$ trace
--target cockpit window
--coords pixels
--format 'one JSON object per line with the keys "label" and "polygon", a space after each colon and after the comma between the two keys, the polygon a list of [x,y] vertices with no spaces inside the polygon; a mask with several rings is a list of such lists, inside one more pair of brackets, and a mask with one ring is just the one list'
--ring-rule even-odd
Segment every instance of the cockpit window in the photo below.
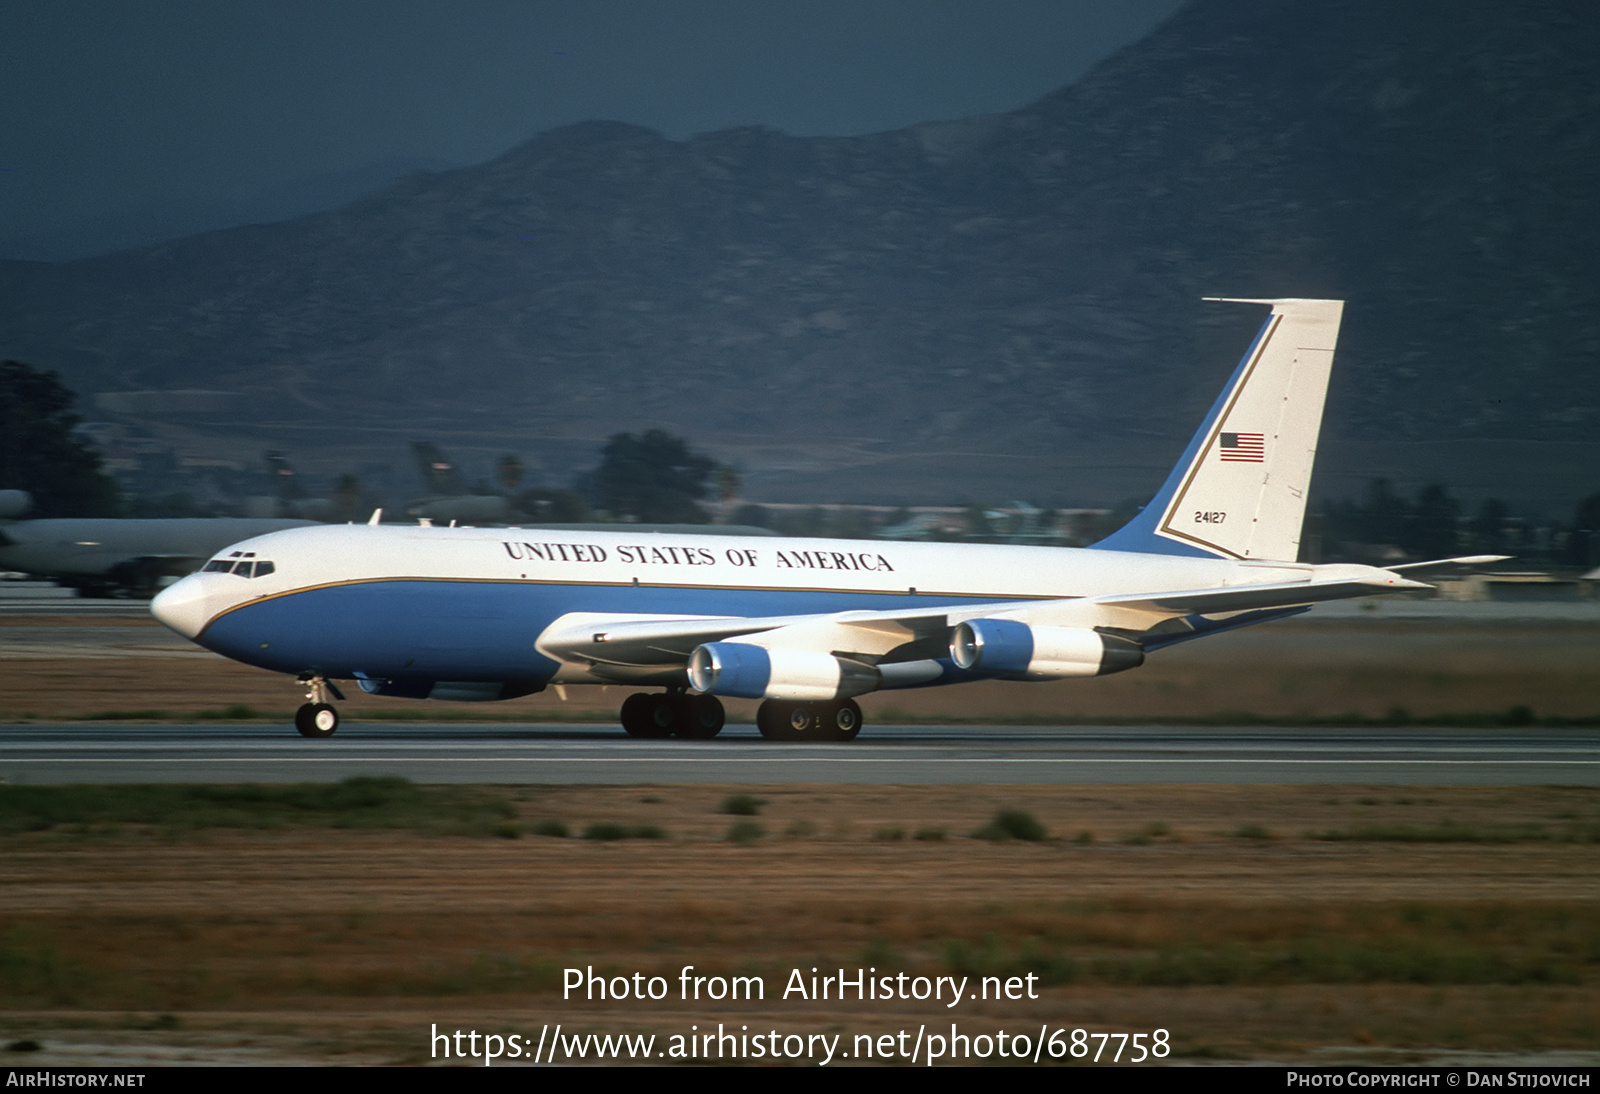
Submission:
{"label": "cockpit window", "polygon": [[275,564],[270,561],[252,561],[253,555],[248,555],[242,559],[237,559],[238,552],[228,559],[218,559],[209,561],[200,572],[231,573],[248,578],[265,576],[275,572]]}

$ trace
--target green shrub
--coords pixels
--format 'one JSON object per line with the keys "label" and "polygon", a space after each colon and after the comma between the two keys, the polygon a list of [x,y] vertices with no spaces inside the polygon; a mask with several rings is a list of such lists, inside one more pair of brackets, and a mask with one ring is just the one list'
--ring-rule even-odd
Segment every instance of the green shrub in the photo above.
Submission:
{"label": "green shrub", "polygon": [[515,818],[515,808],[505,797],[470,787],[421,787],[397,777],[355,777],[336,783],[269,785],[256,784],[0,786],[0,832],[42,831],[73,826],[154,826],[171,829],[312,827],[412,829],[446,835],[494,835]]}
{"label": "green shrub", "polygon": [[973,833],[974,838],[990,840],[1008,840],[1041,841],[1048,837],[1047,829],[1031,814],[1023,810],[1003,809],[998,811],[990,822]]}
{"label": "green shrub", "polygon": [[587,826],[582,838],[599,841],[613,841],[629,839],[665,839],[667,833],[657,825],[643,825],[629,826],[611,822],[598,822]]}
{"label": "green shrub", "polygon": [[738,821],[730,826],[727,833],[727,838],[733,842],[743,844],[753,843],[765,836],[765,831],[760,824],[750,821]]}

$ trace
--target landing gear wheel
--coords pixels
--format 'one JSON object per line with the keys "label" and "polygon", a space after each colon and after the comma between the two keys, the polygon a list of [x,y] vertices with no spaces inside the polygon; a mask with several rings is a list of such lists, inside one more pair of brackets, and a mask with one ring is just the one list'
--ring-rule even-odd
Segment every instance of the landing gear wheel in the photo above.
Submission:
{"label": "landing gear wheel", "polygon": [[650,714],[654,729],[652,736],[664,738],[673,735],[680,721],[679,712],[683,697],[679,695],[664,694],[651,697],[654,701]]}
{"label": "landing gear wheel", "polygon": [[771,740],[783,740],[781,729],[775,718],[775,701],[768,700],[762,703],[758,709],[756,716],[756,725],[762,737]]}
{"label": "landing gear wheel", "polygon": [[821,726],[819,735],[827,739],[844,742],[853,740],[860,732],[862,721],[860,706],[853,700],[846,700],[825,705],[821,712]]}
{"label": "landing gear wheel", "polygon": [[707,740],[719,735],[725,721],[725,711],[719,699],[711,695],[687,695],[678,698],[674,705],[677,713],[675,735],[682,739]]}
{"label": "landing gear wheel", "polygon": [[811,740],[818,736],[819,721],[816,708],[813,704],[796,702],[790,704],[784,714],[791,740]]}
{"label": "landing gear wheel", "polygon": [[757,719],[758,728],[764,737],[774,740],[787,741],[807,741],[819,739],[818,729],[820,722],[815,704],[805,702],[769,700],[759,708]]}
{"label": "landing gear wheel", "polygon": [[620,714],[622,725],[627,735],[643,738],[656,739],[668,737],[672,729],[672,713],[666,702],[668,696],[649,693],[636,693],[623,702]]}
{"label": "landing gear wheel", "polygon": [[301,735],[310,738],[324,738],[331,737],[337,729],[340,721],[337,710],[331,705],[326,703],[307,703],[298,708],[295,717],[295,725]]}

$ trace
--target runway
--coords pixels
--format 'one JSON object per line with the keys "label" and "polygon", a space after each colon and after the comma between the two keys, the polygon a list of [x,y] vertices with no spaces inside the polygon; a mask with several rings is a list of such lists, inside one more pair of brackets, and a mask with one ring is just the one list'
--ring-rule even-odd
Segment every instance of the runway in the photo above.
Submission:
{"label": "runway", "polygon": [[407,724],[346,722],[333,740],[302,740],[288,726],[253,724],[162,725],[49,723],[0,726],[0,780],[17,784],[168,782],[325,782],[363,775],[394,775],[422,783],[549,784],[833,783],[838,784],[1183,784],[1550,785],[1600,786],[1600,731],[1236,729],[1151,727],[870,726],[851,744],[780,744],[762,740],[751,725],[732,725],[712,742],[643,741],[627,738],[617,727],[562,724]]}

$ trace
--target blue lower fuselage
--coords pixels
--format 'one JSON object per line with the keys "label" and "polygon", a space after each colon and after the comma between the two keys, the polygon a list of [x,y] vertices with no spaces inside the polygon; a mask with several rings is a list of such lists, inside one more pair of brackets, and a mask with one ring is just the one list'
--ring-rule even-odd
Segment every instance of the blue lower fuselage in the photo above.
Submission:
{"label": "blue lower fuselage", "polygon": [[363,676],[402,680],[501,681],[547,682],[561,666],[535,649],[537,639],[557,618],[575,611],[634,615],[749,616],[795,615],[991,601],[995,598],[793,590],[563,584],[529,582],[401,579],[349,583],[305,589],[242,604],[216,617],[196,639],[200,645],[233,659],[273,671],[341,678]]}

